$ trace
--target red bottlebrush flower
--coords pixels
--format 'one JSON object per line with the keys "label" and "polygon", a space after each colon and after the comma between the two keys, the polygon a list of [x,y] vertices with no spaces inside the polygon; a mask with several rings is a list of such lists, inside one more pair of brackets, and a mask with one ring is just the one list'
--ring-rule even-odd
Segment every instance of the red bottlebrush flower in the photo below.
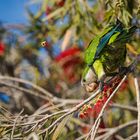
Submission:
{"label": "red bottlebrush flower", "polygon": [[74,57],[70,58],[70,59],[66,61],[67,62],[63,64],[63,68],[66,69],[71,65],[73,66],[75,64],[79,64],[81,61],[81,59],[77,57]]}
{"label": "red bottlebrush flower", "polygon": [[64,6],[65,2],[65,0],[58,0],[56,3],[56,5],[61,7]]}
{"label": "red bottlebrush flower", "polygon": [[90,130],[90,127],[89,126],[86,126],[82,127],[82,132],[83,134],[87,134]]}
{"label": "red bottlebrush flower", "polygon": [[88,117],[92,116],[94,113],[94,109],[91,107],[87,109],[86,112],[88,113]]}
{"label": "red bottlebrush flower", "polygon": [[47,5],[46,11],[46,15],[48,15],[52,12],[52,8],[48,6]]}
{"label": "red bottlebrush flower", "polygon": [[5,50],[5,46],[1,41],[0,43],[0,56],[4,55]]}
{"label": "red bottlebrush flower", "polygon": [[82,60],[79,56],[80,50],[79,48],[73,47],[71,48],[70,48],[60,53],[55,59],[56,62],[60,64],[64,72],[65,76],[65,77],[69,82],[69,83],[73,84],[79,80],[80,76],[75,73],[79,67],[80,65],[81,67]]}
{"label": "red bottlebrush flower", "polygon": [[57,62],[62,61],[60,60],[64,59],[69,56],[72,56],[80,52],[80,49],[78,48],[71,48],[69,49],[68,49],[59,54],[55,59]]}
{"label": "red bottlebrush flower", "polygon": [[127,79],[121,86],[119,90],[120,91],[122,92],[123,91],[127,88],[128,83]]}
{"label": "red bottlebrush flower", "polygon": [[88,113],[92,112],[92,107],[90,105],[87,109],[87,113]]}
{"label": "red bottlebrush flower", "polygon": [[85,119],[87,117],[83,114],[85,113],[80,113],[79,116],[81,119]]}
{"label": "red bottlebrush flower", "polygon": [[108,90],[109,86],[107,85],[105,85],[103,89],[104,93],[105,92]]}
{"label": "red bottlebrush flower", "polygon": [[109,90],[110,95],[113,91],[113,89],[111,87]]}
{"label": "red bottlebrush flower", "polygon": [[88,112],[84,112],[84,114],[87,118],[88,115]]}

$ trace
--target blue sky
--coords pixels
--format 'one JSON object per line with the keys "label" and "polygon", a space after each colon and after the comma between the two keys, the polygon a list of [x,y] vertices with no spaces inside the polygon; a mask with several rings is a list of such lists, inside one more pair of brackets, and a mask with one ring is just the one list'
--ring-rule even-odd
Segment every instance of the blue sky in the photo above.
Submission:
{"label": "blue sky", "polygon": [[27,15],[26,11],[24,7],[25,7],[25,3],[29,2],[31,0],[0,0],[0,21],[1,21],[5,23],[25,23],[29,22],[27,20]]}

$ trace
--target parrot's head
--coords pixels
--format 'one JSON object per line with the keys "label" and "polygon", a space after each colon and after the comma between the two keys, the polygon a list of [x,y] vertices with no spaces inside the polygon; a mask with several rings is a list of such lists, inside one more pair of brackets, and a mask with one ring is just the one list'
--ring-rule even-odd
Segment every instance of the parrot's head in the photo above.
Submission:
{"label": "parrot's head", "polygon": [[84,70],[83,73],[81,81],[82,86],[85,87],[85,88],[87,92],[91,92],[97,89],[97,88],[99,84],[98,83],[98,79],[96,73],[95,75],[94,67],[93,69],[87,66]]}

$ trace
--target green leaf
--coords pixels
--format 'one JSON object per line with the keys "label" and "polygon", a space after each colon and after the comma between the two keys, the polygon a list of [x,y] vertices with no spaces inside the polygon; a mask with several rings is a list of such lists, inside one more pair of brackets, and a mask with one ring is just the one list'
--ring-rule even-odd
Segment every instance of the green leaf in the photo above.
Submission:
{"label": "green leaf", "polygon": [[53,135],[52,140],[57,140],[58,136],[61,134],[64,127],[67,122],[72,116],[73,115],[70,115],[68,116],[61,121],[55,131]]}

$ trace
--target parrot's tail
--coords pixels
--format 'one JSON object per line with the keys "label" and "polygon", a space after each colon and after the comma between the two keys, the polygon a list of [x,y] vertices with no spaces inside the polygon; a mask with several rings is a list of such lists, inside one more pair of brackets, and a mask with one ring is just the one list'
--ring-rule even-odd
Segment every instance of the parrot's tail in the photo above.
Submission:
{"label": "parrot's tail", "polygon": [[122,22],[118,19],[117,18],[116,25],[118,25],[118,31],[122,32],[121,31],[123,30],[124,26]]}
{"label": "parrot's tail", "polygon": [[125,31],[127,30],[122,31],[122,32],[118,37],[116,41],[122,41],[120,42],[124,43],[128,42],[136,30],[138,28],[136,26],[132,26],[129,30]]}
{"label": "parrot's tail", "polygon": [[129,30],[128,35],[134,35],[132,34],[136,31],[137,27],[136,26],[132,26]]}

